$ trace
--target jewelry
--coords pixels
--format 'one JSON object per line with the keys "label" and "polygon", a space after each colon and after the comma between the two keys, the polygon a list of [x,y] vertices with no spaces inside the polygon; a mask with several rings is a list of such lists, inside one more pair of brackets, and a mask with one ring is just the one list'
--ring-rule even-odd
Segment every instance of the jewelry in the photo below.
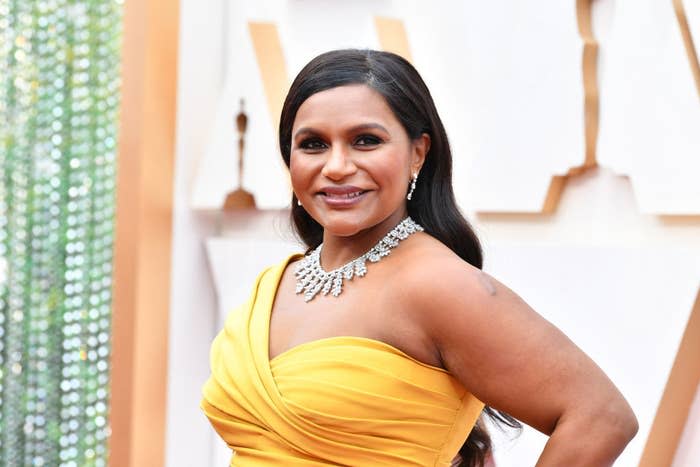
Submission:
{"label": "jewelry", "polygon": [[416,183],[418,175],[419,174],[415,173],[412,178],[411,185],[410,189],[407,195],[407,200],[411,200],[413,194],[416,187]]}
{"label": "jewelry", "polygon": [[312,300],[319,292],[326,296],[329,292],[336,298],[341,293],[344,279],[351,280],[356,276],[363,277],[367,273],[366,261],[373,263],[390,254],[391,250],[398,246],[399,242],[416,232],[423,231],[425,229],[409,217],[404,219],[381,239],[367,252],[361,256],[334,270],[329,272],[324,271],[320,264],[320,255],[323,244],[320,245],[300,261],[295,270],[296,282],[296,294],[304,293],[305,302]]}
{"label": "jewelry", "polygon": [[298,206],[302,206],[302,204],[300,200],[298,198],[297,200],[297,204]]}

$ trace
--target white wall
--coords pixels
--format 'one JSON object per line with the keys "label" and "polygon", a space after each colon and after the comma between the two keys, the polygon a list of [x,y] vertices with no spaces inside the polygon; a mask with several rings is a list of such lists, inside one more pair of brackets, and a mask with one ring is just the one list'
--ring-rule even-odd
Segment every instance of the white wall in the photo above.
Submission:
{"label": "white wall", "polygon": [[[230,303],[258,271],[260,257],[240,260],[232,269],[220,260],[248,245],[275,245],[283,250],[293,248],[287,236],[277,234],[285,214],[275,211],[262,212],[254,217],[230,216],[222,221],[214,210],[235,179],[235,137],[232,118],[238,110],[238,97],[245,96],[250,120],[246,154],[246,185],[265,208],[284,208],[288,202],[286,177],[276,154],[276,140],[245,24],[249,19],[278,21],[290,75],[320,50],[343,46],[378,46],[371,15],[403,18],[416,65],[430,87],[451,138],[455,157],[455,182],[458,199],[482,239],[486,252],[486,269],[522,295],[533,307],[560,327],[604,368],[633,404],[643,428],[618,465],[636,466],[700,279],[700,223],[699,219],[657,216],[668,205],[671,212],[696,206],[694,186],[687,185],[687,174],[699,173],[696,139],[655,127],[655,136],[669,147],[655,150],[676,160],[678,184],[664,180],[667,201],[656,202],[658,187],[649,175],[647,187],[632,185],[624,170],[638,167],[625,151],[625,138],[646,136],[614,125],[625,105],[609,95],[619,88],[609,61],[614,48],[608,41],[620,20],[611,0],[597,1],[596,23],[604,39],[601,54],[601,88],[612,104],[602,103],[600,168],[569,182],[555,214],[477,214],[475,209],[520,212],[538,211],[550,177],[583,160],[583,120],[580,75],[575,67],[581,57],[575,26],[574,2],[550,2],[546,8],[505,10],[479,2],[440,2],[441,8],[424,9],[424,1],[345,2],[274,0],[250,2],[239,0],[201,2],[182,0],[178,133],[173,260],[167,451],[167,466],[222,465],[229,455],[198,409],[201,385],[208,375],[208,345]],[[515,443],[499,440],[497,454],[499,466],[531,465],[546,438],[528,429]],[[700,408],[696,402],[674,466],[691,466],[700,462]],[[697,108],[667,117],[687,122],[697,118]],[[635,153],[645,160],[656,160],[639,143]],[[669,66],[681,74],[682,61]]]}
{"label": "white wall", "polygon": [[213,463],[215,439],[209,424],[199,409],[200,388],[208,376],[208,346],[217,327],[216,296],[205,254],[203,239],[216,233],[216,214],[191,210],[190,203],[193,181],[203,149],[211,137],[212,120],[223,82],[223,22],[219,11],[222,6],[217,2],[209,2],[213,8],[202,8],[202,2],[182,1],[180,9],[180,54],[178,88],[175,180],[173,202],[173,253],[171,279],[169,352],[166,449],[166,466],[181,466],[222,465]]}

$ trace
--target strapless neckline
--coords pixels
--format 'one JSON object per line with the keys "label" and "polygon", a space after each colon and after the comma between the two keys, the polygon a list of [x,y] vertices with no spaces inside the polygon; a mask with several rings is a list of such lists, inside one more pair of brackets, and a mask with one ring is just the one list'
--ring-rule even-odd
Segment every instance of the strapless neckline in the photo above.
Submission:
{"label": "strapless neckline", "polygon": [[[270,341],[270,328],[272,311],[274,300],[267,309],[267,315],[264,320],[267,324],[266,328],[265,343],[266,352],[270,367],[279,361],[289,358],[298,353],[320,350],[325,346],[334,345],[354,346],[367,347],[380,351],[391,353],[403,358],[407,359],[421,366],[431,370],[443,373],[450,373],[443,368],[428,364],[410,355],[396,347],[386,342],[372,338],[360,336],[346,335],[330,336],[303,342],[285,350],[272,358],[269,357]],[[303,254],[296,253],[289,256],[275,272],[275,276],[272,280],[274,284],[274,290],[278,290],[281,279],[284,272],[292,260],[303,257]]]}
{"label": "strapless neckline", "polygon": [[319,350],[323,350],[323,347],[340,345],[345,346],[353,346],[373,349],[382,352],[390,353],[402,358],[409,360],[421,366],[433,371],[450,374],[447,370],[421,361],[392,345],[380,340],[359,336],[342,335],[340,336],[332,336],[305,342],[290,348],[270,359],[270,365],[274,365],[280,361],[291,358],[297,354],[305,352],[311,352]]}

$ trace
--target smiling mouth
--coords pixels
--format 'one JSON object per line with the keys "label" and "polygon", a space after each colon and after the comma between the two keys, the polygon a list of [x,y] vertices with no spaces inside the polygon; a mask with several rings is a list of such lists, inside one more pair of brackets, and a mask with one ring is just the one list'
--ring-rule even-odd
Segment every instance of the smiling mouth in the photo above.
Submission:
{"label": "smiling mouth", "polygon": [[363,194],[367,192],[368,191],[364,191],[360,190],[358,191],[347,193],[339,193],[319,192],[324,196],[325,196],[329,198],[338,199],[350,199],[358,197]]}

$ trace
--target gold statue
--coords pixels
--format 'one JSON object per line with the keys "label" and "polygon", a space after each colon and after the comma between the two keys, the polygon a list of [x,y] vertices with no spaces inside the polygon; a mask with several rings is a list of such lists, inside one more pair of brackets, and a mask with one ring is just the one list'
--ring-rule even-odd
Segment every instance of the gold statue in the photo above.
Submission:
{"label": "gold statue", "polygon": [[255,209],[256,206],[253,194],[244,190],[242,185],[244,165],[244,137],[247,126],[248,116],[243,112],[244,100],[240,99],[240,111],[236,118],[236,122],[238,134],[238,188],[227,194],[223,207],[224,211],[247,209]]}

